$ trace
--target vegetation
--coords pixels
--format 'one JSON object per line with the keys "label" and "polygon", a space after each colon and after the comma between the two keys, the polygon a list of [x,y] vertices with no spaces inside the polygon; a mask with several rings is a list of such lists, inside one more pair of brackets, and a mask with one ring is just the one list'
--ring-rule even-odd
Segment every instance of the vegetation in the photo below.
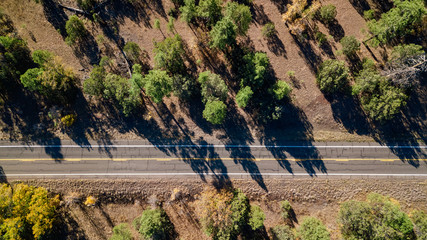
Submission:
{"label": "vegetation", "polygon": [[289,220],[290,215],[293,210],[291,205],[288,200],[285,200],[280,202],[281,212],[282,218],[286,221],[288,218]]}
{"label": "vegetation", "polygon": [[247,32],[249,28],[250,23],[252,19],[252,15],[249,7],[243,4],[239,4],[236,2],[228,2],[225,9],[225,16],[226,18],[230,18],[237,27],[236,31],[238,35],[246,35]]}
{"label": "vegetation", "polygon": [[191,77],[192,76],[175,74],[172,78],[172,88],[173,94],[181,100],[185,101],[190,99],[196,91],[196,81]]}
{"label": "vegetation", "polygon": [[351,57],[355,55],[358,50],[359,52],[360,48],[360,42],[353,36],[344,36],[340,41],[340,42],[342,46],[342,50],[343,54],[347,56],[347,57]]}
{"label": "vegetation", "polygon": [[160,30],[160,20],[156,18],[154,21],[154,28]]}
{"label": "vegetation", "polygon": [[265,24],[262,29],[262,33],[263,37],[268,39],[269,38],[273,37],[276,33],[276,31],[274,23],[270,22],[266,24]]}
{"label": "vegetation", "polygon": [[270,229],[270,233],[272,236],[272,240],[295,240],[295,236],[292,230],[289,226],[285,225],[279,225]]}
{"label": "vegetation", "polygon": [[317,31],[315,35],[315,38],[318,43],[319,46],[321,46],[327,42],[327,38],[326,34],[323,33],[319,31]]}
{"label": "vegetation", "polygon": [[375,18],[375,11],[372,9],[368,9],[370,10],[367,10],[363,12],[363,16],[367,21],[371,20]]}
{"label": "vegetation", "polygon": [[253,92],[249,86],[246,86],[239,90],[239,91],[236,96],[236,100],[237,104],[240,108],[245,108],[249,102],[253,94]]}
{"label": "vegetation", "polygon": [[275,98],[280,101],[286,97],[288,97],[292,89],[285,81],[278,80],[273,86],[272,90]]}
{"label": "vegetation", "polygon": [[380,16],[382,17],[378,20],[374,19],[368,22],[368,27],[370,31],[374,37],[371,42],[375,47],[379,44],[386,44],[396,38],[402,37],[413,32],[415,30],[421,29],[420,25],[424,16],[427,12],[423,0],[396,0],[392,2],[396,6]]}
{"label": "vegetation", "polygon": [[192,22],[193,20],[197,15],[197,9],[195,4],[195,0],[184,0],[185,5],[180,7],[181,15],[182,20],[183,20],[188,23]]}
{"label": "vegetation", "polygon": [[253,230],[261,229],[264,225],[265,215],[261,208],[259,206],[253,205],[250,208],[250,212],[249,225],[252,229]]}
{"label": "vegetation", "polygon": [[66,41],[68,45],[72,45],[77,43],[78,42],[82,41],[87,34],[87,31],[82,21],[76,15],[72,15],[66,23],[65,29],[67,34]]}
{"label": "vegetation", "polygon": [[414,44],[409,44],[405,45],[398,45],[394,47],[393,47],[390,61],[395,62],[404,62],[409,59],[420,55],[424,54],[424,50],[423,50],[422,46]]}
{"label": "vegetation", "polygon": [[128,58],[130,60],[135,63],[141,62],[140,61],[141,51],[141,48],[134,42],[127,42],[124,47],[123,50]]}
{"label": "vegetation", "polygon": [[68,114],[61,118],[61,123],[66,127],[71,127],[76,121],[77,116],[73,114]]}
{"label": "vegetation", "polygon": [[143,211],[142,215],[134,220],[133,223],[134,227],[135,227],[144,239],[169,239],[169,238],[173,232],[173,226],[168,217],[165,211],[161,208],[154,209],[148,209]]}
{"label": "vegetation", "polygon": [[197,15],[203,19],[204,19],[208,26],[212,26],[216,24],[222,17],[222,8],[223,0],[200,0],[198,5],[197,8]]}
{"label": "vegetation", "polygon": [[215,25],[210,32],[211,42],[211,47],[213,48],[217,48],[221,50],[225,50],[227,46],[231,46],[235,43],[236,39],[236,35],[237,27],[229,18],[224,18]]}
{"label": "vegetation", "polygon": [[241,76],[244,76],[241,81],[240,85],[242,87],[246,86],[250,86],[254,91],[260,88],[264,84],[265,76],[269,68],[270,63],[268,58],[266,54],[261,52],[257,52],[255,53],[249,53],[243,57],[243,61],[245,62],[245,66],[243,66]]}
{"label": "vegetation", "polygon": [[427,239],[427,214],[423,211],[419,210],[415,210],[411,212],[410,217],[412,221],[414,224],[414,231],[417,237],[417,239]]}
{"label": "vegetation", "polygon": [[339,220],[341,224],[341,233],[345,239],[413,239],[413,226],[407,214],[401,211],[400,207],[396,201],[387,197],[382,196],[378,194],[373,193],[368,195],[366,203],[352,200],[344,203],[341,205],[339,215]]}
{"label": "vegetation", "polygon": [[205,104],[205,108],[203,111],[203,117],[209,122],[213,124],[221,124],[225,121],[227,107],[226,106],[222,101],[216,100],[210,100]]}
{"label": "vegetation", "polygon": [[307,217],[303,219],[301,224],[297,231],[297,234],[300,240],[330,240],[330,234],[326,228],[320,220],[314,217]]}
{"label": "vegetation", "polygon": [[169,37],[164,40],[160,42],[154,42],[154,49],[155,57],[154,55],[155,67],[167,71],[170,73],[180,73],[185,72],[185,68],[184,61],[182,57],[184,53],[181,36],[177,34],[173,37]]}
{"label": "vegetation", "polygon": [[349,70],[343,61],[333,60],[325,60],[321,65],[316,79],[320,89],[323,93],[331,94],[344,89],[348,84]]}
{"label": "vegetation", "polygon": [[210,71],[207,71],[200,73],[198,80],[201,86],[201,93],[203,102],[205,103],[209,101],[213,101],[217,100],[221,101],[225,101],[227,97],[228,92],[228,88],[224,81],[223,81],[219,75],[210,72]]}
{"label": "vegetation", "polygon": [[322,6],[319,10],[319,17],[321,21],[327,24],[331,23],[335,18],[337,14],[336,8],[334,5],[330,4]]}
{"label": "vegetation", "polygon": [[113,228],[113,234],[111,238],[108,240],[131,240],[133,239],[128,224],[122,223]]}
{"label": "vegetation", "polygon": [[51,198],[45,188],[39,187],[37,188],[23,184],[17,184],[13,188],[6,184],[0,184],[0,233],[1,239],[9,240],[32,239],[40,239],[48,236],[53,226],[55,220],[56,210],[59,204],[59,197],[57,196]]}
{"label": "vegetation", "polygon": [[142,80],[138,85],[143,87],[147,95],[151,97],[155,103],[159,103],[162,102],[164,96],[169,96],[172,90],[172,78],[168,75],[166,71],[158,70],[150,70],[149,72]]}

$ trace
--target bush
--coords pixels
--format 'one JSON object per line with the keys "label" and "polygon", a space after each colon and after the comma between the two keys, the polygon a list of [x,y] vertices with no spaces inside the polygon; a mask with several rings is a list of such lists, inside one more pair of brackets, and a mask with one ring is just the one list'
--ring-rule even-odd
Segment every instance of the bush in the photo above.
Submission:
{"label": "bush", "polygon": [[69,114],[61,118],[61,123],[66,127],[70,127],[75,123],[76,119],[77,116],[73,114]]}
{"label": "bush", "polygon": [[163,97],[168,96],[172,90],[172,78],[168,75],[166,71],[156,70],[150,70],[149,72],[142,80],[141,87],[142,85],[145,90],[146,94],[152,98],[155,103],[159,103],[162,102]]}
{"label": "bush", "polygon": [[160,208],[154,209],[148,209],[144,211],[140,217],[135,219],[133,223],[135,227],[144,239],[169,239],[168,237],[172,234],[173,230],[173,226],[169,219],[169,218],[164,210]]}
{"label": "bush", "polygon": [[289,95],[292,90],[292,88],[284,81],[279,80],[273,85],[272,90],[273,94],[276,99],[280,101],[286,97],[289,97]]}
{"label": "bush", "polygon": [[423,239],[423,240],[427,239],[427,214],[423,211],[419,210],[415,210],[411,212],[410,217],[415,226],[414,231],[417,237],[417,239]]}
{"label": "bush", "polygon": [[174,19],[175,18],[169,17],[168,24],[167,23],[167,28],[170,33],[173,33],[174,29]]}
{"label": "bush", "polygon": [[83,39],[87,34],[86,28],[85,27],[82,21],[75,15],[72,15],[66,23],[65,29],[67,34],[66,41],[68,45],[72,45],[77,43],[78,41],[82,41]]}
{"label": "bush", "polygon": [[247,105],[253,94],[253,92],[249,86],[247,86],[241,89],[240,89],[236,96],[236,100],[237,104],[240,108],[245,108]]}
{"label": "bush", "polygon": [[197,15],[195,0],[184,0],[184,6],[180,7],[181,15],[182,20],[183,20],[188,23],[190,23]]}
{"label": "bush", "polygon": [[205,106],[205,108],[203,111],[203,118],[204,118],[209,122],[213,124],[221,124],[225,121],[227,107],[226,106],[222,101],[216,100],[212,100],[214,101],[208,101]]}
{"label": "bush", "polygon": [[345,239],[413,239],[413,226],[407,214],[400,210],[400,206],[396,202],[389,198],[376,194],[369,194],[366,202],[353,201],[355,200],[345,202],[341,205],[339,213],[339,221],[341,224],[341,232]]}
{"label": "bush", "polygon": [[348,68],[343,61],[333,60],[327,60],[322,63],[316,79],[320,89],[323,92],[329,94],[342,90],[348,85],[348,80],[349,72]]}
{"label": "bush", "polygon": [[113,228],[113,234],[109,240],[132,240],[133,238],[129,228],[128,224],[124,223],[121,223]]}
{"label": "bush", "polygon": [[262,33],[263,37],[268,39],[269,38],[273,37],[276,33],[276,31],[274,23],[270,22],[266,24],[265,24],[262,29]]}
{"label": "bush", "polygon": [[97,202],[96,198],[92,196],[88,196],[85,201],[84,204],[84,205],[89,206],[95,206],[96,202]]}
{"label": "bush", "polygon": [[154,22],[154,28],[160,30],[160,20],[159,19],[155,19]]}
{"label": "bush", "polygon": [[340,41],[340,42],[342,46],[342,50],[343,54],[349,57],[353,56],[357,53],[356,52],[360,50],[360,42],[353,36],[344,36]]}
{"label": "bush", "polygon": [[317,41],[319,46],[321,46],[325,43],[327,42],[327,38],[326,34],[323,33],[319,31],[317,31],[315,37],[316,41]]}
{"label": "bush", "polygon": [[293,210],[291,205],[288,200],[283,200],[285,201],[281,201],[280,204],[282,218],[286,221],[288,218],[289,220],[290,215]]}
{"label": "bush", "polygon": [[381,17],[378,21],[374,19],[367,23],[369,30],[375,37],[371,42],[375,47],[380,43],[385,44],[398,37],[402,37],[407,34],[412,33],[414,29],[416,29],[421,22],[427,11],[424,5],[424,0],[403,0],[397,0],[393,2],[395,6],[387,12],[381,15]]}
{"label": "bush", "polygon": [[243,77],[240,83],[241,87],[250,86],[253,91],[257,90],[264,84],[265,76],[268,70],[270,63],[268,58],[266,54],[261,52],[254,53],[250,53],[244,56],[242,60],[246,63],[242,68],[241,76]]}
{"label": "bush", "polygon": [[223,0],[200,0],[198,5],[197,8],[197,13],[199,17],[204,18],[207,22],[208,26],[212,26],[216,24],[222,17],[222,8]]}
{"label": "bush", "polygon": [[213,48],[217,48],[223,50],[228,46],[230,46],[234,44],[236,40],[236,35],[237,27],[229,18],[225,18],[222,20],[217,22],[210,32],[211,41],[210,46]]}
{"label": "bush", "polygon": [[264,225],[265,215],[263,211],[259,206],[253,205],[250,207],[250,211],[249,226],[253,229],[251,230],[256,230],[261,229]]}
{"label": "bush", "polygon": [[294,234],[290,227],[286,225],[279,225],[270,229],[270,232],[272,236],[272,240],[294,240],[295,238]]}
{"label": "bush", "polygon": [[319,9],[319,17],[321,21],[327,24],[331,23],[335,18],[337,14],[336,8],[334,5],[330,4],[323,6]]}
{"label": "bush", "polygon": [[184,61],[182,57],[184,53],[181,36],[177,34],[173,37],[169,37],[164,40],[160,42],[154,42],[154,49],[155,57],[154,55],[155,67],[167,71],[170,73],[185,73],[185,68]]}
{"label": "bush", "polygon": [[128,58],[130,60],[135,63],[136,63],[140,62],[141,50],[141,49],[137,43],[133,42],[127,42],[124,47],[123,50]]}
{"label": "bush", "polygon": [[44,50],[35,50],[32,54],[32,58],[34,62],[40,66],[42,66],[49,62],[52,62],[54,57],[54,56],[51,52]]}
{"label": "bush", "polygon": [[219,100],[220,101],[225,101],[227,97],[228,93],[228,89],[227,86],[220,76],[209,71],[207,71],[200,73],[198,81],[201,85],[201,93],[203,102],[205,103],[209,101]]}
{"label": "bush", "polygon": [[249,7],[243,4],[239,4],[236,2],[228,2],[226,6],[226,11],[225,17],[228,18],[232,19],[233,23],[237,26],[236,32],[240,35],[246,35],[247,32],[249,28],[250,23],[252,20],[252,15]]}
{"label": "bush", "polygon": [[375,11],[371,9],[369,10],[367,10],[363,12],[364,19],[368,21],[371,20],[373,20],[375,17]]}
{"label": "bush", "polygon": [[298,229],[297,233],[298,237],[302,240],[329,240],[330,238],[330,234],[326,228],[320,220],[314,217],[307,217],[305,218],[304,218],[301,224]]}

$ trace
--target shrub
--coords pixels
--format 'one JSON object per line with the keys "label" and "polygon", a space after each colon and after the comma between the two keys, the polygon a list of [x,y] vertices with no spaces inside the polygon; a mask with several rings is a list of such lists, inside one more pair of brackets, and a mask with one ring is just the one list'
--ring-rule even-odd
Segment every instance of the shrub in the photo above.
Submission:
{"label": "shrub", "polygon": [[265,24],[262,29],[262,34],[264,38],[269,38],[273,37],[276,33],[276,31],[274,23],[270,22],[266,24]]}
{"label": "shrub", "polygon": [[154,28],[160,30],[160,20],[159,19],[155,19],[154,22]]}
{"label": "shrub", "polygon": [[371,42],[375,47],[380,43],[385,44],[389,42],[397,37],[402,37],[409,33],[413,32],[422,21],[423,17],[427,12],[423,0],[403,0],[398,0],[393,2],[395,7],[391,9],[387,12],[381,15],[381,17],[378,21],[374,19],[367,23],[369,30],[375,37]]}
{"label": "shrub", "polygon": [[230,46],[234,44],[236,40],[236,34],[237,28],[235,24],[228,18],[224,18],[223,20],[217,22],[210,32],[211,41],[210,46],[213,48],[217,48],[223,50],[228,46]]}
{"label": "shrub", "polygon": [[169,218],[164,210],[160,208],[154,209],[148,209],[144,211],[140,217],[135,219],[133,223],[135,227],[144,239],[167,239],[173,231],[173,226],[169,219]]}
{"label": "shrub", "polygon": [[367,10],[363,12],[364,19],[368,21],[371,20],[373,20],[375,17],[375,11],[372,9],[368,10]]}
{"label": "shrub", "polygon": [[272,236],[272,240],[294,240],[295,238],[294,234],[290,227],[286,225],[279,225],[270,229],[270,232]]}
{"label": "shrub", "polygon": [[85,201],[84,204],[87,206],[93,206],[95,205],[97,200],[96,199],[96,198],[92,196],[88,196]]}
{"label": "shrub", "polygon": [[325,93],[330,94],[343,89],[344,87],[348,85],[348,74],[349,70],[343,61],[333,60],[327,60],[321,64],[320,69],[317,75],[317,82],[321,91]]}
{"label": "shrub", "polygon": [[393,200],[387,197],[372,193],[368,195],[366,202],[353,201],[355,200],[345,202],[341,205],[339,213],[339,221],[341,224],[341,232],[345,239],[413,239],[413,226],[407,214],[400,210],[400,206]]}
{"label": "shrub", "polygon": [[285,81],[278,80],[273,86],[272,89],[273,94],[276,99],[280,101],[286,97],[288,97],[292,89]]}
{"label": "shrub", "polygon": [[400,45],[393,47],[391,54],[391,61],[398,62],[404,62],[408,59],[420,55],[424,54],[424,50],[423,50],[422,46],[414,44],[409,44],[405,45]]}
{"label": "shrub", "polygon": [[169,32],[172,33],[173,33],[174,29],[174,18],[170,17],[169,18],[167,26]]}
{"label": "shrub", "polygon": [[288,218],[289,220],[290,215],[293,210],[291,205],[288,200],[283,200],[285,201],[281,201],[280,204],[282,218],[286,221]]}
{"label": "shrub", "polygon": [[353,36],[344,36],[340,41],[340,42],[342,46],[342,50],[343,54],[349,57],[353,56],[357,53],[356,52],[360,50],[360,42]]}
{"label": "shrub", "polygon": [[250,208],[250,212],[249,225],[252,229],[253,230],[257,230],[263,227],[264,225],[265,215],[263,211],[259,206],[253,205]]}
{"label": "shrub", "polygon": [[181,36],[177,34],[173,37],[169,37],[164,40],[160,42],[154,42],[154,49],[155,57],[154,55],[155,67],[167,71],[170,73],[184,73],[185,69],[184,61],[182,57],[184,52]]}
{"label": "shrub", "polygon": [[68,114],[61,118],[61,123],[66,127],[70,127],[75,123],[76,119],[76,115],[72,114]]}
{"label": "shrub", "polygon": [[315,35],[315,38],[318,43],[319,46],[321,46],[325,43],[327,42],[327,38],[326,34],[323,33],[319,31],[317,31]]}
{"label": "shrub", "polygon": [[427,239],[427,214],[423,211],[419,210],[415,210],[411,212],[410,217],[415,226],[414,231],[417,237],[417,239]]}
{"label": "shrub", "polygon": [[330,238],[330,234],[326,228],[320,220],[314,217],[307,217],[303,219],[303,220],[297,231],[298,233],[297,232],[298,237],[302,240],[329,240]]}
{"label": "shrub", "polygon": [[72,15],[66,23],[65,29],[67,34],[66,41],[68,45],[70,45],[74,44],[79,41],[82,41],[83,39],[87,34],[86,28],[85,27],[82,21],[75,15]]}
{"label": "shrub", "polygon": [[197,13],[199,17],[204,18],[207,22],[208,25],[211,26],[215,25],[222,17],[222,6],[223,0],[200,0],[198,5],[197,8]]}
{"label": "shrub", "polygon": [[172,90],[172,78],[168,75],[166,71],[156,70],[150,70],[148,74],[142,79],[142,84],[141,84],[145,90],[146,94],[152,98],[155,103],[159,103],[162,102],[163,97],[168,96]]}
{"label": "shrub", "polygon": [[42,66],[49,62],[53,61],[54,56],[51,52],[44,50],[35,50],[32,54],[32,58],[34,62],[40,66]]}
{"label": "shrub", "polygon": [[113,228],[113,234],[109,240],[132,240],[133,238],[129,228],[128,224],[124,223],[121,223]]}
{"label": "shrub", "polygon": [[295,71],[290,70],[286,72],[288,73],[286,74],[290,77],[289,78],[293,79],[291,78],[295,78]]}
{"label": "shrub", "polygon": [[140,60],[141,53],[141,49],[137,43],[133,42],[127,42],[124,47],[123,50],[128,58],[130,60],[135,63],[139,62]]}
{"label": "shrub", "polygon": [[245,108],[247,105],[253,94],[253,92],[249,86],[247,86],[241,89],[240,89],[236,96],[236,100],[237,104],[240,108]]}
{"label": "shrub", "polygon": [[321,21],[327,24],[331,23],[335,18],[337,14],[336,8],[334,5],[330,4],[322,6],[319,10],[319,16]]}
{"label": "shrub", "polygon": [[209,71],[207,71],[200,73],[198,81],[201,85],[201,93],[203,102],[205,103],[209,101],[220,100],[218,101],[223,101],[227,98],[228,90],[227,86],[220,76]]}
{"label": "shrub", "polygon": [[225,121],[227,107],[226,106],[222,101],[216,100],[212,100],[214,101],[208,101],[205,106],[205,108],[203,111],[203,117],[209,122],[213,124],[221,124]]}
{"label": "shrub", "polygon": [[184,6],[180,7],[181,15],[182,20],[183,20],[188,23],[190,23],[197,15],[195,0],[184,0]]}
{"label": "shrub", "polygon": [[252,20],[252,15],[249,7],[243,4],[239,4],[235,2],[228,2],[226,6],[225,17],[228,18],[232,19],[233,23],[237,26],[236,32],[240,35],[246,35],[247,32],[249,28],[250,23]]}
{"label": "shrub", "polygon": [[264,84],[265,76],[268,70],[270,63],[268,58],[266,54],[261,52],[254,53],[250,53],[244,56],[242,60],[246,63],[242,68],[241,76],[243,76],[240,84],[242,86],[240,87],[249,86],[255,91],[257,90]]}

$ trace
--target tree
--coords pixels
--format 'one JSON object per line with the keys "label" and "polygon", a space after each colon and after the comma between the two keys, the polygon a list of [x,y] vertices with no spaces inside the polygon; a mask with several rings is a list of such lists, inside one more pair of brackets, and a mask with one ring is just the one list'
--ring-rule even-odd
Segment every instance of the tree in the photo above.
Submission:
{"label": "tree", "polygon": [[262,33],[263,37],[268,39],[272,37],[276,34],[276,31],[274,23],[270,22],[266,24],[265,24],[262,29]]}
{"label": "tree", "polygon": [[411,58],[416,57],[425,53],[422,46],[414,44],[409,44],[405,45],[398,45],[392,48],[391,57],[390,61],[393,62],[404,62]]}
{"label": "tree", "polygon": [[317,75],[317,82],[321,91],[325,93],[330,94],[341,90],[348,85],[348,72],[349,72],[348,68],[343,61],[335,60],[327,60],[321,64],[320,69]]}
{"label": "tree", "polygon": [[155,57],[154,55],[155,67],[167,71],[170,73],[182,73],[185,71],[185,67],[184,62],[182,56],[184,53],[182,42],[180,35],[177,34],[173,37],[169,37],[164,40],[160,42],[154,42],[154,49]]}
{"label": "tree", "polygon": [[273,86],[272,89],[273,94],[276,99],[280,101],[286,97],[288,97],[292,89],[285,81],[278,80]]}
{"label": "tree", "polygon": [[279,225],[270,229],[270,232],[272,236],[272,240],[294,240],[295,238],[294,234],[290,227],[286,225]]}
{"label": "tree", "polygon": [[154,21],[154,28],[160,30],[160,20],[156,18]]}
{"label": "tree", "polygon": [[282,218],[286,221],[291,216],[291,212],[293,212],[293,209],[289,201],[287,200],[283,200],[285,201],[281,201],[280,204]]}
{"label": "tree", "polygon": [[192,76],[175,74],[172,78],[172,88],[173,94],[181,100],[189,100],[193,95],[196,90],[196,85],[195,80],[191,77]]}
{"label": "tree", "polygon": [[241,87],[249,86],[255,91],[259,89],[264,83],[266,73],[267,73],[270,63],[268,58],[266,54],[261,52],[252,53],[252,52],[244,56],[243,60],[245,64],[242,69],[241,76],[243,76],[240,83]]}
{"label": "tree", "polygon": [[387,12],[381,15],[381,18],[378,20],[373,19],[367,23],[369,30],[373,35],[372,43],[375,47],[380,43],[385,44],[398,37],[402,37],[409,33],[418,28],[422,21],[423,17],[427,12],[423,0],[397,0],[393,2],[395,7],[391,9]]}
{"label": "tree", "polygon": [[236,2],[228,2],[225,9],[225,16],[226,18],[230,18],[237,27],[236,30],[237,34],[242,35],[246,35],[247,32],[249,28],[250,23],[252,20],[252,15],[249,7],[243,4],[239,4]]}
{"label": "tree", "polygon": [[250,210],[249,226],[253,229],[251,230],[257,230],[263,227],[264,225],[265,215],[263,211],[260,207],[255,205],[251,205]]}
{"label": "tree", "polygon": [[140,59],[141,53],[141,49],[138,44],[137,44],[134,42],[127,42],[124,47],[123,50],[126,54],[126,55],[129,59],[130,60],[135,63],[138,63]]}
{"label": "tree", "polygon": [[141,217],[135,219],[133,223],[135,227],[144,239],[167,239],[173,231],[173,226],[169,219],[169,218],[164,210],[160,208],[154,209],[148,209],[143,211]]}
{"label": "tree", "polygon": [[172,78],[168,75],[166,71],[158,70],[150,70],[148,74],[142,79],[142,85],[147,95],[151,97],[155,103],[159,103],[162,102],[163,97],[168,96],[172,90]]}
{"label": "tree", "polygon": [[334,5],[330,4],[323,6],[319,9],[319,16],[321,21],[327,24],[331,23],[335,18],[337,14],[336,8]]}
{"label": "tree", "polygon": [[66,41],[68,45],[72,45],[79,41],[82,41],[85,36],[86,36],[87,32],[87,31],[82,21],[75,15],[72,15],[66,23],[65,29],[67,34]]}
{"label": "tree", "polygon": [[417,239],[421,239],[423,240],[427,239],[427,215],[424,211],[418,210],[414,210],[410,213],[410,217],[415,226],[414,231],[417,237]]}
{"label": "tree", "polygon": [[167,26],[169,32],[172,33],[173,33],[174,29],[174,18],[170,17],[169,18]]}
{"label": "tree", "polygon": [[104,80],[107,73],[106,72],[103,66],[95,66],[92,70],[90,74],[90,77],[84,81],[83,86],[83,91],[87,94],[94,96],[100,97],[103,95],[105,87],[104,86]]}
{"label": "tree", "polygon": [[211,42],[210,44],[212,48],[217,48],[221,50],[225,50],[226,47],[234,44],[236,39],[236,35],[237,27],[229,18],[225,18],[220,21],[217,22],[210,32]]}
{"label": "tree", "polygon": [[201,85],[201,93],[203,102],[205,103],[209,101],[219,100],[220,101],[225,101],[225,98],[226,100],[228,94],[228,90],[227,86],[220,76],[209,71],[207,71],[200,73],[198,81]]}
{"label": "tree", "polygon": [[221,101],[217,100],[210,100],[206,103],[204,111],[203,112],[203,117],[209,122],[213,124],[221,124],[224,122],[226,115],[227,108],[225,104]]}
{"label": "tree", "polygon": [[253,92],[249,86],[247,86],[245,87],[240,89],[236,96],[236,100],[237,104],[240,108],[245,108],[247,105],[253,94]]}
{"label": "tree", "polygon": [[302,240],[329,240],[330,238],[330,234],[322,222],[318,219],[314,217],[308,217],[304,218],[297,232],[298,232],[298,237]]}
{"label": "tree", "polygon": [[197,8],[197,13],[199,17],[204,18],[209,26],[212,26],[216,24],[222,17],[222,8],[223,0],[200,0],[198,5]]}
{"label": "tree", "polygon": [[197,15],[197,11],[195,3],[195,0],[184,0],[184,6],[182,6],[180,7],[181,15],[182,20],[183,20],[188,23],[190,23]]}
{"label": "tree", "polygon": [[340,41],[340,42],[342,46],[342,50],[343,54],[347,56],[347,57],[351,57],[355,55],[358,50],[359,52],[360,48],[360,42],[353,36],[344,36]]}
{"label": "tree", "polygon": [[113,234],[109,240],[131,240],[133,239],[129,227],[126,223],[121,223],[113,228]]}
{"label": "tree", "polygon": [[132,84],[132,80],[124,78],[116,74],[108,73],[104,80],[104,91],[103,95],[105,99],[110,99],[114,102],[119,105],[124,115],[127,116],[131,113],[140,105],[141,99],[140,92],[140,88],[136,85]]}
{"label": "tree", "polygon": [[77,0],[77,2],[78,6],[84,10],[84,11],[88,11],[90,12],[94,9],[96,2],[96,0]]}
{"label": "tree", "polygon": [[400,206],[394,201],[387,197],[382,196],[378,194],[372,193],[368,195],[366,203],[352,200],[343,203],[340,208],[339,215],[339,221],[341,224],[341,232],[345,239],[413,239],[413,226],[407,214],[400,210]]}

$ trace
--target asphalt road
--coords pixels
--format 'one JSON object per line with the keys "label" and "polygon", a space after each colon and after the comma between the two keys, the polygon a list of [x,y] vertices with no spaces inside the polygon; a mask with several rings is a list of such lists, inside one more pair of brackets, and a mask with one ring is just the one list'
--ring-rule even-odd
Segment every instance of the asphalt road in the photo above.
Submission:
{"label": "asphalt road", "polygon": [[204,178],[209,175],[213,176],[219,179],[247,176],[259,182],[263,177],[276,177],[297,176],[320,177],[345,176],[354,177],[358,176],[375,177],[427,177],[427,146],[404,146],[400,145],[390,146],[384,146],[374,143],[285,143],[278,145],[263,145],[256,142],[250,145],[222,145],[221,143],[211,144],[204,142],[197,144],[183,144],[163,143],[159,145],[153,145],[145,141],[130,141],[113,142],[106,145],[93,142],[88,142],[83,145],[78,145],[70,141],[63,141],[40,145],[4,142],[0,142],[0,173],[7,178],[46,177],[62,178],[67,177],[140,177],[160,176],[165,177],[181,177],[196,176]]}

